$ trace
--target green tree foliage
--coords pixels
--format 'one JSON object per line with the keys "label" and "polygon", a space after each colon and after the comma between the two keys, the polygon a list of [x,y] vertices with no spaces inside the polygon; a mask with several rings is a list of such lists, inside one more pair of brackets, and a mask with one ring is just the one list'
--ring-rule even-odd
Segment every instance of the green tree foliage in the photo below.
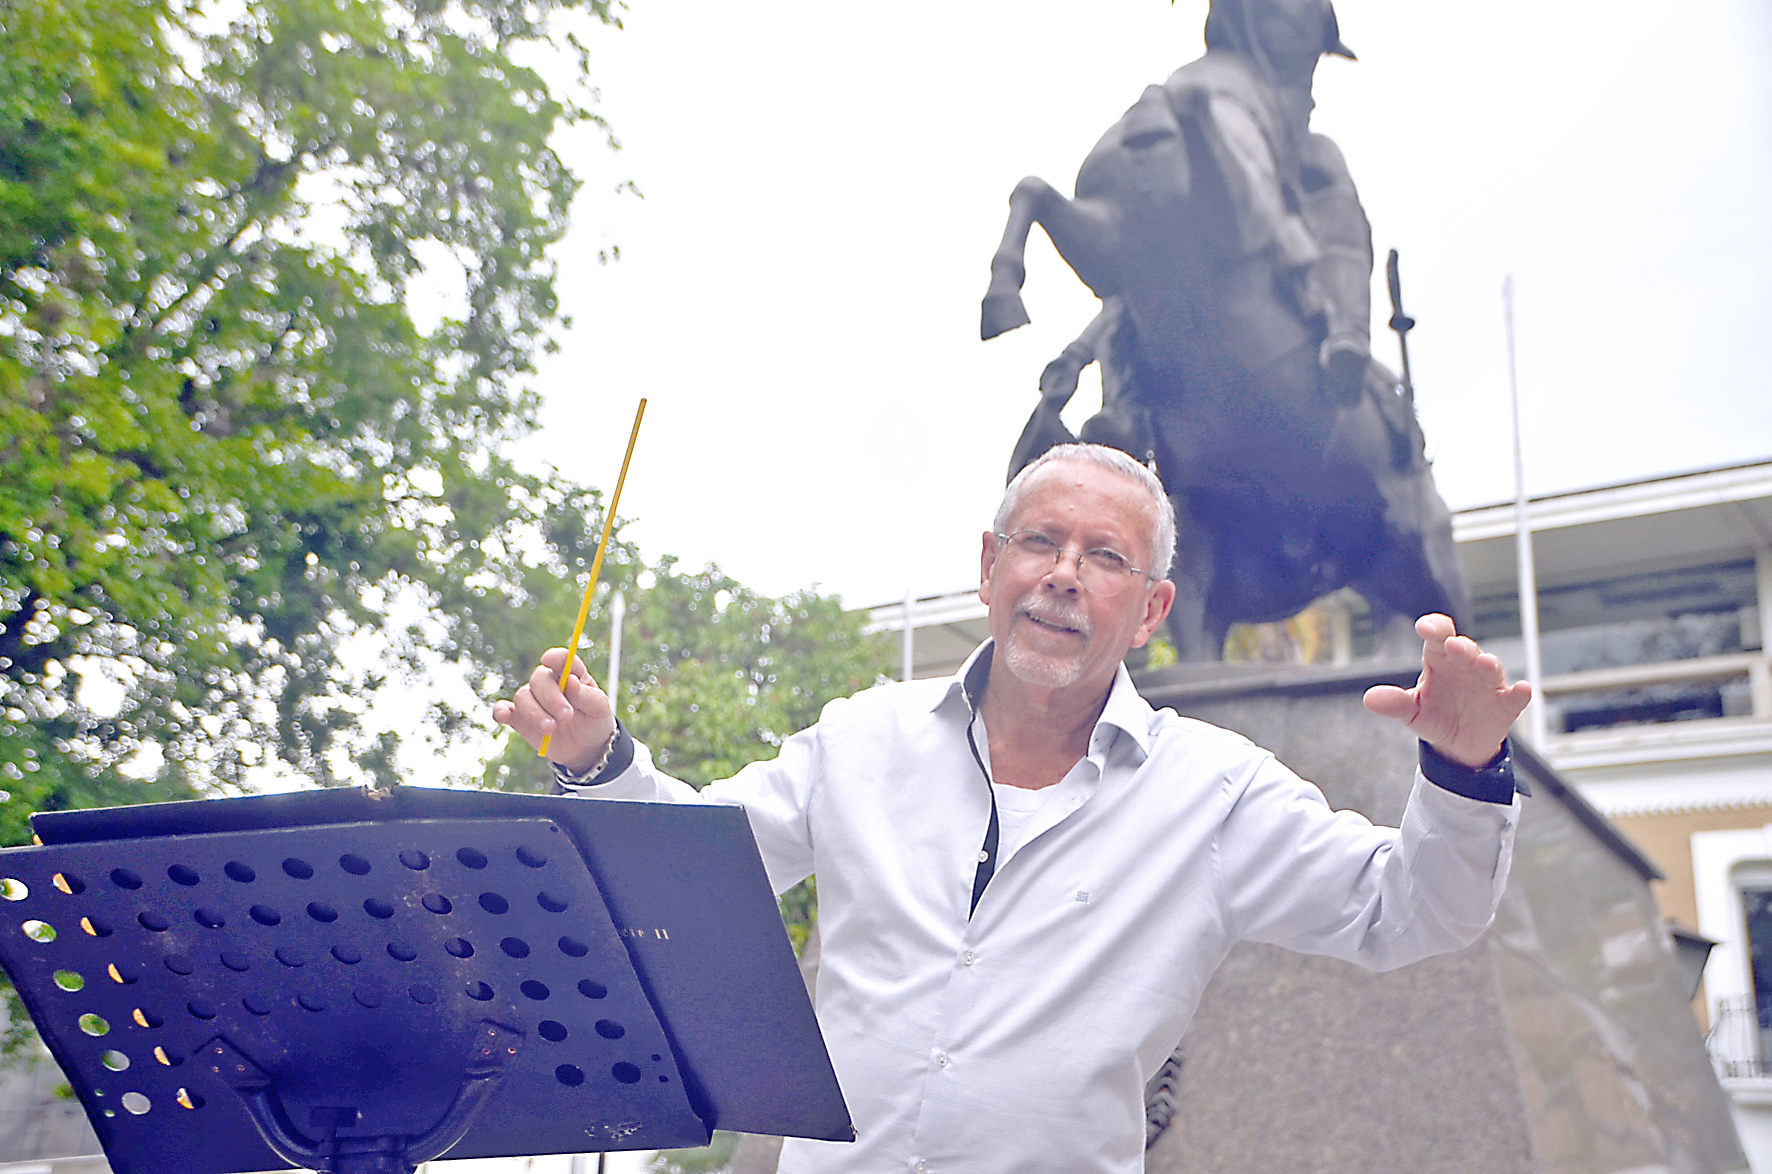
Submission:
{"label": "green tree foliage", "polygon": [[[603,518],[597,491],[516,471],[503,453],[536,422],[525,378],[561,320],[547,250],[561,238],[576,182],[547,144],[558,127],[597,116],[524,65],[544,42],[567,50],[582,89],[587,58],[567,27],[615,20],[608,0],[127,0],[0,0],[0,774],[0,842],[23,842],[28,811],[184,797],[246,783],[256,765],[277,765],[322,785],[362,776],[393,782],[394,735],[371,736],[361,725],[363,697],[383,681],[345,655],[354,636],[386,633],[396,673],[461,673],[484,702],[509,693],[569,630]],[[769,752],[832,696],[872,683],[886,656],[831,599],[808,593],[767,600],[714,571],[646,570],[632,545],[617,541],[604,577],[631,599],[624,720],[659,748],[668,769],[700,783]],[[462,275],[460,311],[427,331],[414,323],[405,295],[430,263]],[[534,756],[508,753],[487,778],[514,789],[542,785]],[[431,725],[445,736],[480,737],[485,715],[436,706]]]}
{"label": "green tree foliage", "polygon": [[[522,382],[559,319],[547,249],[561,237],[576,182],[547,144],[556,127],[594,115],[517,62],[567,20],[613,22],[608,0],[247,0],[205,7],[168,0],[0,0],[0,696],[0,763],[14,796],[0,834],[18,840],[21,810],[189,793],[197,784],[232,783],[270,757],[321,783],[352,767],[386,775],[393,744],[360,736],[357,699],[377,681],[344,665],[340,645],[415,599],[428,617],[398,636],[410,665],[455,662],[492,689],[509,669],[500,612],[569,595],[598,515],[596,493],[516,473],[500,453],[533,424],[535,401]],[[461,311],[426,333],[404,308],[422,258],[460,268]],[[165,758],[156,784],[123,782],[116,769],[146,749]]]}
{"label": "green tree foliage", "polygon": [[729,1131],[715,1131],[708,1146],[662,1152],[652,1156],[648,1168],[653,1174],[718,1174],[726,1169],[735,1154],[740,1135]]}

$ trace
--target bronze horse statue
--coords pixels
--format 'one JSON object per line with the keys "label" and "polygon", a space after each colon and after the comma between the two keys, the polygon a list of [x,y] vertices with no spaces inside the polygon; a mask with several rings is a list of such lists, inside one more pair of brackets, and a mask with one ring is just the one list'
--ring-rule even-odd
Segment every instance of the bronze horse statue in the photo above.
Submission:
{"label": "bronze horse statue", "polygon": [[1082,439],[1117,446],[1154,465],[1178,514],[1177,597],[1169,627],[1183,660],[1217,659],[1230,623],[1282,619],[1344,585],[1357,589],[1381,623],[1438,610],[1464,622],[1470,608],[1446,507],[1435,489],[1411,398],[1368,352],[1370,233],[1339,152],[1328,139],[1307,132],[1310,76],[1322,52],[1345,54],[1328,0],[1214,0],[1207,27],[1209,52],[1142,96],[1098,143],[1080,168],[1073,200],[1032,176],[1016,186],[982,311],[985,340],[1028,322],[1019,294],[1027,234],[1036,222],[1104,306],[1096,319],[1041,375],[1042,400],[1014,453],[1010,476],[1051,445],[1074,439],[1058,417],[1088,362],[1101,363],[1104,406],[1082,429]]}

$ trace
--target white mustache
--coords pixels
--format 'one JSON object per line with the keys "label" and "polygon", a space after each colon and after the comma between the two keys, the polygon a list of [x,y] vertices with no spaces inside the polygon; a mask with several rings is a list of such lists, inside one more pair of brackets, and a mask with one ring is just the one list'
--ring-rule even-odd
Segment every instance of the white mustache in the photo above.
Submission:
{"label": "white mustache", "polygon": [[1086,636],[1093,635],[1092,623],[1080,609],[1075,609],[1038,597],[1021,601],[1018,610],[1023,614],[1042,623],[1073,629]]}

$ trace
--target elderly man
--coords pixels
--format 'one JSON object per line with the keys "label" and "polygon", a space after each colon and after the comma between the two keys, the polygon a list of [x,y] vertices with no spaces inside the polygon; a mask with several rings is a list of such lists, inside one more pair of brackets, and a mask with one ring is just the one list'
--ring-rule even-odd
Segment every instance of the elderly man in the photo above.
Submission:
{"label": "elderly man", "polygon": [[609,702],[578,662],[563,694],[556,684],[566,651],[555,648],[513,701],[497,703],[494,716],[536,744],[549,733],[556,772],[567,789],[603,798],[743,803],[777,892],[817,872],[823,949],[815,1003],[831,1055],[860,1134],[854,1145],[789,1140],[782,1171],[1132,1173],[1143,1168],[1143,1085],[1179,1040],[1214,969],[1237,940],[1266,941],[1384,969],[1471,943],[1488,923],[1505,881],[1517,808],[1503,738],[1530,695],[1440,615],[1422,618],[1423,672],[1416,689],[1376,688],[1366,703],[1419,734],[1423,763],[1399,831],[1329,808],[1319,792],[1238,735],[1146,705],[1120,662],[1154,633],[1172,602],[1173,514],[1154,476],[1120,451],[1076,444],[1052,450],[1016,477],[983,544],[980,590],[992,636],[953,678],[889,685],[829,704],[817,725],[789,739],[779,756],[697,793],[654,769],[647,751],[615,725]]}

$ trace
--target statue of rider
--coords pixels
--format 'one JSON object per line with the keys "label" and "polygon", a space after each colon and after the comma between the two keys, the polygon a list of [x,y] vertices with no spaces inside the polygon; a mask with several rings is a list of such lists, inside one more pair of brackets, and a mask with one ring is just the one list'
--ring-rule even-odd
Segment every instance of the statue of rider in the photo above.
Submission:
{"label": "statue of rider", "polygon": [[[1139,120],[1189,122],[1199,125],[1229,190],[1236,254],[1247,257],[1269,253],[1295,311],[1304,322],[1322,324],[1318,357],[1324,391],[1334,402],[1352,406],[1363,393],[1370,352],[1370,277],[1373,261],[1370,228],[1343,157],[1333,141],[1308,129],[1315,103],[1311,91],[1317,61],[1326,54],[1355,58],[1342,41],[1331,0],[1211,0],[1205,31],[1208,53],[1176,70],[1161,87],[1169,111],[1149,110],[1155,87],[1122,120],[1126,135],[1139,134]],[[1099,360],[1103,377],[1103,407],[1082,428],[1081,438],[1151,458],[1151,433],[1136,392],[1122,385],[1120,365],[1108,360],[1122,346],[1123,304],[1110,294],[1094,322],[1047,367],[1040,380],[1042,399],[1011,457],[1010,476],[1051,445],[1074,439],[1058,416],[1075,391],[1081,368]]]}
{"label": "statue of rider", "polygon": [[1272,246],[1301,317],[1323,319],[1325,336],[1318,354],[1328,389],[1344,403],[1357,399],[1370,352],[1370,277],[1373,261],[1370,228],[1341,152],[1331,140],[1308,129],[1314,105],[1311,88],[1317,62],[1325,53],[1355,59],[1340,38],[1337,18],[1330,0],[1212,0],[1205,28],[1207,55],[1175,72],[1164,85],[1176,112],[1207,112],[1231,175],[1241,172],[1240,224],[1246,255]]}

